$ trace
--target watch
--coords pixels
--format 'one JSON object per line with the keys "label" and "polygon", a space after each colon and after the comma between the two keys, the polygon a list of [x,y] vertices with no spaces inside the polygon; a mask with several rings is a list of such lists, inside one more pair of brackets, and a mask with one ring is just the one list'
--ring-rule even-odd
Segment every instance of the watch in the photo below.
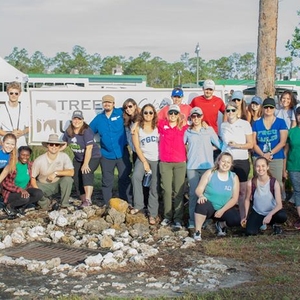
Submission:
{"label": "watch", "polygon": [[54,173],[57,178],[58,174],[58,173],[55,171]]}

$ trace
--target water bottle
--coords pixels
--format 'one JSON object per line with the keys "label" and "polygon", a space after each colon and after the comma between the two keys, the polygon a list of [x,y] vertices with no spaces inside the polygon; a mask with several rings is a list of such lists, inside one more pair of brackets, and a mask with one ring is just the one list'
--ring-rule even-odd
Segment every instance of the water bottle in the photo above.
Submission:
{"label": "water bottle", "polygon": [[147,172],[145,172],[143,180],[143,186],[145,187],[149,187],[151,183],[152,175],[152,171],[150,170]]}

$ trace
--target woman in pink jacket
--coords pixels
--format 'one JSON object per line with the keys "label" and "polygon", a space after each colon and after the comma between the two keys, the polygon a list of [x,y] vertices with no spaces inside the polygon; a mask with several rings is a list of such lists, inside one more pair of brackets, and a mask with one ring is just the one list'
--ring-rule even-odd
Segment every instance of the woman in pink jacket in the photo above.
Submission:
{"label": "woman in pink jacket", "polygon": [[[163,191],[164,211],[164,218],[160,225],[165,226],[170,225],[173,220],[174,222],[175,229],[178,230],[182,228],[183,209],[183,198],[186,169],[186,150],[183,137],[188,125],[182,126],[182,122],[180,119],[180,109],[178,105],[169,105],[167,120],[161,120],[159,123],[158,128],[160,136],[159,145],[159,150],[161,182]],[[174,213],[173,215],[172,202],[172,195],[174,198]]]}

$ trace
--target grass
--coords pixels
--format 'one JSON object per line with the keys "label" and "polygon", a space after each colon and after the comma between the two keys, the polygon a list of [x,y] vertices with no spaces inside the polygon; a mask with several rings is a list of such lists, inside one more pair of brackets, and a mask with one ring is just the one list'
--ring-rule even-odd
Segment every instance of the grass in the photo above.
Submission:
{"label": "grass", "polygon": [[[188,293],[174,299],[183,300],[208,300],[239,299],[278,300],[290,300],[299,299],[299,281],[300,243],[300,236],[298,231],[292,229],[292,225],[297,217],[294,207],[289,204],[285,203],[286,208],[288,215],[288,221],[284,228],[285,234],[274,236],[268,231],[261,235],[249,237],[234,234],[230,234],[225,238],[205,238],[199,245],[199,249],[204,255],[227,258],[242,262],[249,270],[253,278],[252,282],[241,284],[232,288],[223,288],[215,291],[198,294]],[[59,300],[83,300],[81,299],[93,300],[97,298],[88,295],[83,297],[78,296],[58,297]],[[100,183],[101,175],[100,168],[95,174],[96,178],[96,184]],[[126,298],[107,297],[106,299],[113,300]],[[157,298],[150,298],[159,300],[170,299],[165,297],[159,297]],[[134,297],[130,299],[140,300],[145,299],[141,297]],[[35,151],[35,155],[39,152]]]}

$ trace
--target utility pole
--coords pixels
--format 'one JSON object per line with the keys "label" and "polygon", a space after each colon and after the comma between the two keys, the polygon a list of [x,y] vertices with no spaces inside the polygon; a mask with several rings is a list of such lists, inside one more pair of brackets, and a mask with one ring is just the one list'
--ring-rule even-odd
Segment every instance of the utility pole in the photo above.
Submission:
{"label": "utility pole", "polygon": [[195,49],[195,53],[197,54],[197,58],[196,63],[197,63],[196,70],[196,83],[198,87],[199,83],[199,53],[200,51],[199,42],[198,42]]}

